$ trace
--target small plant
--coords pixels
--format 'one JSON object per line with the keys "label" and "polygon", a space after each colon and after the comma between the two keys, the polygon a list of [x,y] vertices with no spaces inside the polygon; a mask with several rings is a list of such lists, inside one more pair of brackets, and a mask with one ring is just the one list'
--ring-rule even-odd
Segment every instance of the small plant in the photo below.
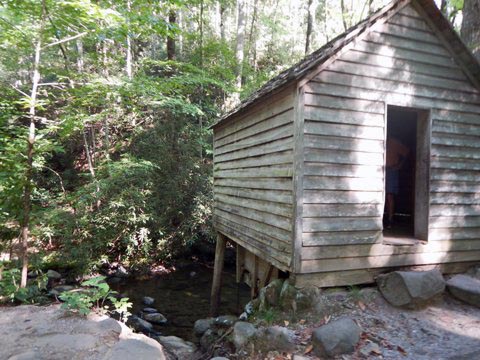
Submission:
{"label": "small plant", "polygon": [[[118,299],[114,296],[116,292],[111,290],[108,284],[104,281],[106,277],[102,276],[97,276],[81,283],[81,285],[88,288],[75,291],[66,292],[62,293],[59,297],[64,303],[62,307],[74,312],[77,312],[82,315],[88,315],[93,310],[100,313],[106,313],[113,312],[118,314],[120,318],[120,321],[125,321],[130,314],[128,310],[133,304],[126,298]],[[111,303],[113,307],[112,311],[106,303],[107,301]]]}
{"label": "small plant", "polygon": [[359,301],[362,299],[362,295],[359,287],[353,285],[348,287],[349,293],[349,297],[354,301]]}
{"label": "small plant", "polygon": [[3,269],[1,278],[0,279],[0,302],[20,302],[26,304],[32,304],[37,302],[42,296],[44,291],[46,290],[47,278],[46,274],[41,274],[33,280],[29,280],[29,282],[25,288],[21,288],[20,285],[21,271],[15,267],[11,269]]}
{"label": "small plant", "polygon": [[257,317],[268,325],[271,325],[279,319],[279,314],[277,310],[273,308],[269,308],[265,310],[258,313]]}

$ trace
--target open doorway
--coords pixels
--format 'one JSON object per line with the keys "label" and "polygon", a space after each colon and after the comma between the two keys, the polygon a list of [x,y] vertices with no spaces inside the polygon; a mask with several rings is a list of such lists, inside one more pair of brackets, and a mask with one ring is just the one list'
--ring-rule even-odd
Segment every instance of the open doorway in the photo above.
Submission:
{"label": "open doorway", "polygon": [[428,112],[412,109],[389,106],[387,113],[387,127],[385,165],[385,199],[384,222],[384,238],[391,239],[427,239],[428,229],[428,219],[429,145],[429,137]]}

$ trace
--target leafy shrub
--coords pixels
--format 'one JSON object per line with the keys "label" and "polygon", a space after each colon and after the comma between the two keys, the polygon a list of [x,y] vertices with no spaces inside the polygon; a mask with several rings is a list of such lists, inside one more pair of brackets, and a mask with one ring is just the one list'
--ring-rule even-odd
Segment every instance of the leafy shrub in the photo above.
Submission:
{"label": "leafy shrub", "polygon": [[6,269],[2,271],[2,275],[0,281],[0,302],[20,302],[26,304],[32,304],[42,300],[48,280],[46,274],[41,274],[34,279],[30,280],[25,288],[21,288],[20,285],[21,271],[15,267],[11,269]]}

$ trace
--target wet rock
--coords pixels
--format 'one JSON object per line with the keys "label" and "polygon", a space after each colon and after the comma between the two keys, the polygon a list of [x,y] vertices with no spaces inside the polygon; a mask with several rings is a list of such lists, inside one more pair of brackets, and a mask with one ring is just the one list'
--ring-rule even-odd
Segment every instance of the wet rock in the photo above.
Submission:
{"label": "wet rock", "polygon": [[108,281],[109,284],[112,285],[121,283],[123,280],[122,278],[114,276],[114,277],[109,278]]}
{"label": "wet rock", "polygon": [[378,287],[382,294],[389,303],[395,306],[415,307],[423,305],[430,300],[444,291],[445,287],[445,282],[442,275],[439,270],[433,270],[429,271],[397,271],[389,273],[385,275],[380,275],[377,279]]}
{"label": "wet rock", "polygon": [[157,312],[158,313],[144,313],[143,315],[143,319],[149,322],[154,324],[163,325],[167,323],[168,322],[166,317],[162,314]]}
{"label": "wet rock", "polygon": [[52,270],[48,270],[46,274],[48,279],[58,280],[62,278],[62,275],[56,271]]}
{"label": "wet rock", "polygon": [[244,312],[249,316],[253,314],[258,308],[259,302],[257,298],[255,299],[250,301],[246,304],[244,308]]}
{"label": "wet rock", "polygon": [[134,315],[130,316],[127,322],[127,324],[137,331],[142,332],[147,334],[153,331],[153,325],[149,322]]}
{"label": "wet rock", "polygon": [[122,265],[119,265],[116,270],[114,274],[115,277],[122,278],[127,278],[131,275],[130,274]]}
{"label": "wet rock", "polygon": [[297,291],[297,290],[293,285],[292,286],[288,280],[284,281],[284,282],[280,292],[280,300],[279,300],[281,308],[284,310],[290,310],[294,308],[294,305],[296,301]]}
{"label": "wet rock", "polygon": [[236,316],[232,315],[224,315],[216,318],[215,319],[214,323],[216,326],[223,327],[230,327],[234,325],[238,320],[238,319]]}
{"label": "wet rock", "polygon": [[148,306],[152,306],[155,301],[155,299],[151,297],[145,296],[142,300],[143,304],[147,305]]}
{"label": "wet rock", "polygon": [[237,318],[241,321],[245,321],[248,320],[248,314],[245,312],[244,312]]}
{"label": "wet rock", "polygon": [[244,345],[248,343],[251,338],[255,336],[257,330],[253,324],[244,321],[240,321],[235,323],[233,330],[233,342],[237,350],[241,349]]}
{"label": "wet rock", "polygon": [[66,292],[74,290],[75,288],[74,286],[66,285],[60,285],[53,288],[49,291],[49,294],[53,296],[58,296],[64,292]]}
{"label": "wet rock", "polygon": [[209,318],[205,319],[200,319],[194,322],[194,333],[197,337],[201,337],[206,331],[210,329],[215,320],[214,318]]}
{"label": "wet rock", "polygon": [[39,276],[40,274],[41,273],[37,270],[32,270],[27,273],[27,277],[30,278],[35,278]]}
{"label": "wet rock", "polygon": [[209,329],[205,331],[200,340],[200,343],[201,347],[204,351],[208,351],[210,348],[214,343],[217,337],[213,331],[211,330],[213,329]]}
{"label": "wet rock", "polygon": [[452,295],[458,299],[467,303],[475,306],[480,307],[480,279],[465,275],[456,275],[447,281],[447,287],[449,291]]}
{"label": "wet rock", "polygon": [[192,358],[196,351],[196,346],[192,343],[178,337],[174,336],[160,336],[155,339],[168,351],[168,352],[172,354],[178,359],[187,359]]}
{"label": "wet rock", "polygon": [[142,309],[142,312],[145,313],[158,313],[158,310],[154,308],[150,307],[146,307]]}
{"label": "wet rock", "polygon": [[274,326],[261,330],[257,331],[255,344],[257,349],[264,352],[273,351],[281,351],[290,352],[295,350],[295,335],[293,331],[281,326]]}
{"label": "wet rock", "polygon": [[342,318],[315,329],[312,335],[312,346],[313,344],[315,354],[320,357],[332,357],[338,355],[345,354],[353,352],[356,345],[360,339],[361,330],[357,324],[350,318]]}

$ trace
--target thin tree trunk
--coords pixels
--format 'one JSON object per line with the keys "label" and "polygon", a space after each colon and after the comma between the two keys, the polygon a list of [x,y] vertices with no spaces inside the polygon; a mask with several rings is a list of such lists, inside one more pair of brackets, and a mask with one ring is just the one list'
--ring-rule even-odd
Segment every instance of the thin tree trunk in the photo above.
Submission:
{"label": "thin tree trunk", "polygon": [[96,188],[96,200],[97,198],[96,205],[97,210],[100,206],[100,202],[99,197],[100,189],[97,181],[90,151],[90,147],[89,147],[87,138],[85,130],[84,129],[83,134],[84,144],[88,167],[93,181],[95,182]]}
{"label": "thin tree trunk", "polygon": [[222,3],[220,5],[220,37],[223,43],[225,40],[225,18],[224,20],[225,14],[225,6],[222,1]]}
{"label": "thin tree trunk", "polygon": [[442,0],[441,3],[440,9],[443,14],[448,18],[447,4],[447,0]]}
{"label": "thin tree trunk", "polygon": [[347,9],[345,5],[344,0],[341,0],[340,4],[341,4],[342,21],[344,28],[345,32],[347,30],[349,26],[348,27],[347,14]]}
{"label": "thin tree trunk", "polygon": [[34,66],[33,71],[29,113],[30,122],[26,153],[27,155],[27,160],[25,178],[25,184],[23,194],[23,215],[20,223],[21,227],[22,261],[22,269],[21,280],[20,287],[25,288],[27,283],[28,263],[28,247],[31,206],[32,179],[33,175],[33,163],[34,149],[36,137],[36,126],[35,121],[38,86],[40,79],[40,66],[42,43],[42,35],[45,23],[46,11],[46,7],[45,0],[42,0],[42,11],[38,36],[35,47]]}
{"label": "thin tree trunk", "polygon": [[183,55],[183,36],[182,32],[183,28],[183,11],[180,9],[178,12],[178,24],[179,28],[178,45],[178,55],[181,59]]}
{"label": "thin tree trunk", "polygon": [[[247,59],[250,59],[250,56],[252,52],[252,48],[255,55],[256,51],[256,23],[258,15],[258,0],[254,0],[253,5],[253,10],[251,22],[250,26],[249,37],[248,46]],[[255,67],[255,56],[254,55],[252,63]]]}
{"label": "thin tree trunk", "polygon": [[[176,59],[175,38],[173,34],[169,34],[167,37],[167,56],[168,60],[174,60]],[[174,10],[170,10],[168,17],[169,25],[170,25],[170,29],[172,29],[172,27],[176,26],[176,14]]]}
{"label": "thin tree trunk", "polygon": [[374,12],[373,0],[368,0],[368,14],[369,16],[373,14]]}
{"label": "thin tree trunk", "polygon": [[242,85],[242,77],[243,67],[244,51],[245,29],[245,0],[237,0],[237,7],[238,11],[237,26],[236,51],[235,50],[237,64],[236,73],[236,86],[238,92],[241,89]]}
{"label": "thin tree trunk", "polygon": [[203,67],[203,35],[204,37],[203,30],[203,22],[204,4],[204,0],[201,0],[200,7],[200,17],[199,22],[200,42],[200,66]]}
{"label": "thin tree trunk", "polygon": [[84,69],[84,57],[83,42],[81,38],[77,38],[76,40],[77,56],[77,69],[79,73],[82,73]]}
{"label": "thin tree trunk", "polygon": [[310,40],[312,32],[313,18],[312,14],[314,10],[313,7],[313,0],[308,0],[307,17],[306,41],[305,44],[305,54],[306,56],[309,52],[310,46]]}
{"label": "thin tree trunk", "polygon": [[127,32],[126,41],[127,45],[126,54],[126,69],[127,77],[131,80],[133,76],[132,65],[132,60],[133,56],[132,51],[132,41],[130,33],[130,29],[128,17],[132,11],[131,6],[131,0],[127,0],[126,4],[127,4],[128,15],[127,16]]}
{"label": "thin tree trunk", "polygon": [[461,35],[466,44],[467,44],[476,58],[480,61],[480,1],[476,0],[465,0],[464,4],[463,13],[463,17],[461,29]]}

